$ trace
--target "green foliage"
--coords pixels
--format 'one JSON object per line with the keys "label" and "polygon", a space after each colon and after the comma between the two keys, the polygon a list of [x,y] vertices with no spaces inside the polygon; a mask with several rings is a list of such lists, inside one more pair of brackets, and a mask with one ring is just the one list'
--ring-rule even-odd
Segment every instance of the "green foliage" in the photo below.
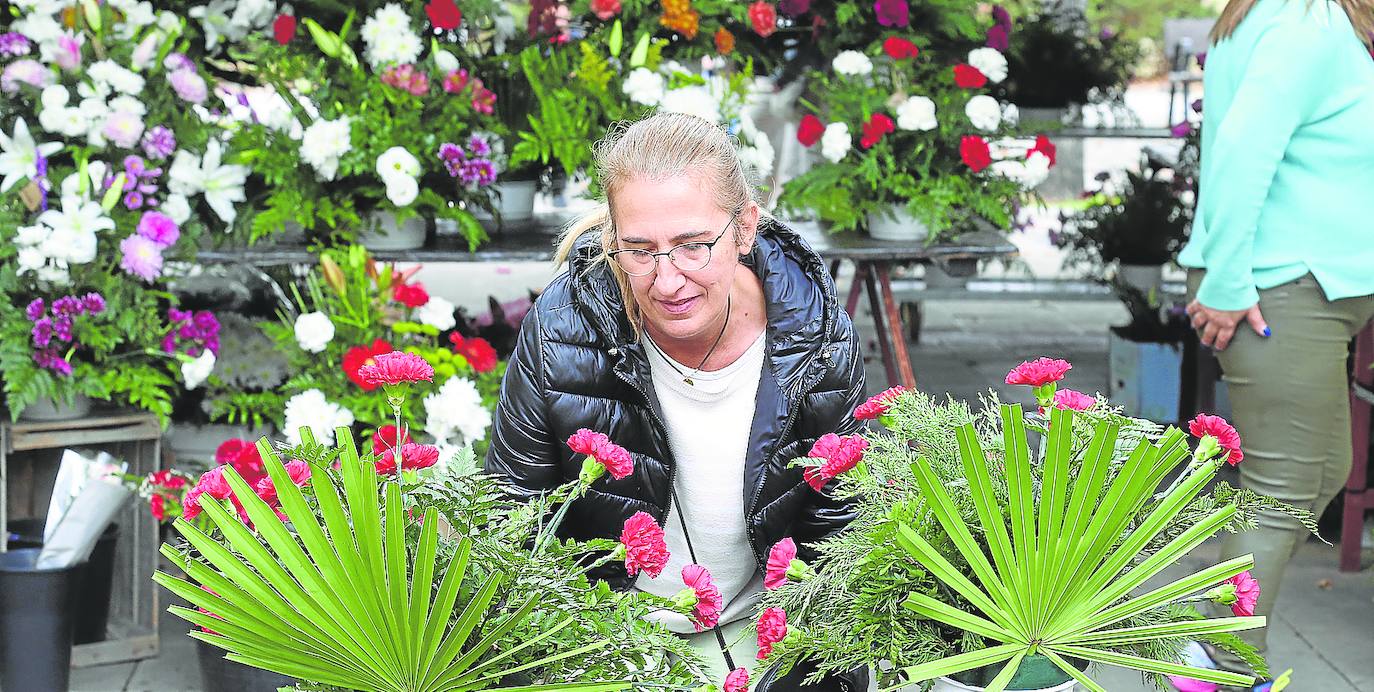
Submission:
{"label": "green foliage", "polygon": [[1065,0],[1052,0],[1016,18],[1008,52],[1009,76],[1002,89],[1005,98],[1023,108],[1063,108],[1070,105],[1109,100],[1125,87],[1139,59],[1139,44],[1118,34],[1104,34],[1093,29],[1083,11]]}

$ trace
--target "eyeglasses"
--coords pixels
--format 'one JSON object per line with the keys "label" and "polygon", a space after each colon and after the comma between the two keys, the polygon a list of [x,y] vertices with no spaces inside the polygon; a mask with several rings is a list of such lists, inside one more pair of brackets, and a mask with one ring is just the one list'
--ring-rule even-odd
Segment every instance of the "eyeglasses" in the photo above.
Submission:
{"label": "eyeglasses", "polygon": [[666,256],[680,271],[696,271],[705,268],[711,260],[712,250],[734,223],[736,218],[732,216],[725,228],[711,242],[696,242],[681,244],[661,253],[638,249],[621,249],[607,253],[627,275],[637,277],[646,276],[656,271],[659,258]]}

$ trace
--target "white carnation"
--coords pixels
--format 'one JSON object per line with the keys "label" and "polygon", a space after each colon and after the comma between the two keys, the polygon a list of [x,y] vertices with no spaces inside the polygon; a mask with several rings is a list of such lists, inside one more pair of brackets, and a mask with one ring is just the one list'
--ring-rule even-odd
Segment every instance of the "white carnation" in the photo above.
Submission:
{"label": "white carnation", "polygon": [[197,359],[182,363],[180,367],[186,390],[193,390],[197,388],[206,380],[213,370],[216,360],[214,353],[206,348]]}
{"label": "white carnation", "polygon": [[111,89],[126,94],[138,94],[142,92],[145,83],[143,77],[110,60],[102,60],[91,65],[87,71],[88,75],[99,84],[108,85]]}
{"label": "white carnation", "polygon": [[426,414],[425,431],[439,441],[461,444],[474,442],[483,439],[492,422],[491,413],[482,405],[481,396],[472,381],[461,377],[450,377],[436,393],[426,396],[423,402]]}
{"label": "white carnation", "polygon": [[423,48],[423,42],[412,28],[409,14],[398,4],[393,3],[380,8],[365,22],[361,32],[365,45],[365,59],[375,69],[392,65],[414,63]]}
{"label": "white carnation", "polygon": [[994,174],[1016,182],[1028,191],[1043,183],[1048,177],[1051,168],[1049,158],[1039,151],[1030,154],[1025,160],[1009,159],[994,162],[990,168]]}
{"label": "white carnation", "polygon": [[993,83],[1001,83],[1008,75],[1008,64],[1004,55],[993,48],[984,47],[971,50],[968,57],[968,63],[979,70]]}
{"label": "white carnation", "polygon": [[321,180],[332,180],[336,174],[340,156],[348,152],[351,148],[349,116],[344,116],[334,120],[317,120],[305,129],[301,139],[300,153],[303,160],[316,169],[317,175]]}
{"label": "white carnation", "polygon": [[414,318],[424,324],[432,326],[441,331],[452,329],[456,324],[455,314],[456,305],[441,297],[432,295],[426,303],[414,311]]}
{"label": "white carnation", "polygon": [[743,164],[751,168],[761,177],[766,177],[772,174],[775,155],[775,151],[767,135],[761,132],[756,132],[751,138],[752,144],[741,148],[738,154]]}
{"label": "white carnation", "polygon": [[623,83],[622,88],[628,98],[634,102],[649,106],[658,106],[664,99],[666,88],[666,81],[663,75],[641,67],[633,70]]}
{"label": "white carnation", "polygon": [[1020,121],[1020,117],[1019,108],[1014,104],[1005,104],[1003,115],[1003,119],[1009,126],[1014,127],[1018,125]]}
{"label": "white carnation", "polygon": [[384,182],[397,177],[413,178],[421,174],[421,165],[417,158],[402,146],[393,146],[378,156],[375,169]]}
{"label": "white carnation", "polygon": [[903,130],[914,131],[929,131],[938,127],[938,121],[936,115],[936,104],[930,98],[923,96],[911,96],[897,107],[897,127]]}
{"label": "white carnation", "polygon": [[385,180],[387,198],[397,207],[404,207],[413,203],[418,196],[419,189],[418,182],[415,178],[404,176],[396,176]]}
{"label": "white carnation", "polygon": [[852,149],[852,140],[847,123],[838,122],[828,124],[825,129],[821,138],[822,154],[825,158],[833,163],[838,163]]}
{"label": "white carnation", "polygon": [[328,445],[335,444],[335,427],[352,425],[355,419],[351,411],[327,400],[323,392],[318,389],[310,389],[290,398],[285,405],[285,437],[290,444],[299,445],[302,441],[300,432],[303,427],[310,427],[317,442]]}
{"label": "white carnation", "polygon": [[870,59],[859,51],[847,50],[839,53],[832,61],[832,65],[836,73],[847,76],[867,75],[871,73],[873,65]]}
{"label": "white carnation", "polygon": [[302,349],[308,352],[315,353],[322,352],[335,335],[335,328],[328,316],[321,312],[316,311],[302,314],[295,319],[294,328],[295,338]]}
{"label": "white carnation", "polygon": [[191,210],[187,197],[181,194],[172,193],[168,195],[159,207],[158,210],[169,217],[179,225],[185,223],[191,217]]}
{"label": "white carnation", "polygon": [[972,125],[979,130],[990,132],[994,131],[1001,125],[1002,117],[1002,108],[995,98],[987,95],[978,95],[971,98],[966,105],[965,112]]}

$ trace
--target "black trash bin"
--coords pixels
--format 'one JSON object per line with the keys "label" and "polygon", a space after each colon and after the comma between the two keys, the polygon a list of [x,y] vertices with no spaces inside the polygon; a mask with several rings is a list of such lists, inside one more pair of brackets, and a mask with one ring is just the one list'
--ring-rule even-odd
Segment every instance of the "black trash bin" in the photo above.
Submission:
{"label": "black trash bin", "polygon": [[28,548],[0,553],[0,689],[29,692],[66,692],[68,685],[75,616],[72,606],[78,567],[39,570],[35,566],[40,549]]}
{"label": "black trash bin", "polygon": [[[110,524],[101,535],[87,561],[77,566],[77,584],[73,592],[73,607],[76,614],[74,644],[84,644],[105,641],[106,637],[112,596],[115,550],[119,532],[118,524]],[[11,548],[41,548],[43,542],[44,520],[27,518],[11,520],[8,525],[11,536],[9,544]]]}

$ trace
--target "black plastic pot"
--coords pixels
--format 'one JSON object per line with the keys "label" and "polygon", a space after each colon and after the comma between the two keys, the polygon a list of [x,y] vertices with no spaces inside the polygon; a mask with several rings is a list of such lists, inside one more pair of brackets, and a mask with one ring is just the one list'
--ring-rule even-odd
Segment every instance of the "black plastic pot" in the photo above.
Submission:
{"label": "black plastic pot", "polygon": [[75,614],[71,606],[77,578],[77,567],[37,570],[35,564],[40,550],[35,547],[0,553],[0,689],[30,692],[64,692],[68,686]]}
{"label": "black plastic pot", "polygon": [[[106,637],[112,596],[115,549],[119,531],[118,524],[111,524],[99,538],[87,562],[77,565],[77,584],[73,594],[73,610],[76,614],[74,644],[84,644],[104,641]],[[18,519],[9,521],[9,531],[16,537],[9,540],[11,548],[41,548],[44,522],[38,519]]]}
{"label": "black plastic pot", "polygon": [[282,687],[293,687],[297,682],[289,677],[224,659],[225,651],[197,639],[196,645],[202,683],[203,692],[273,692]]}

